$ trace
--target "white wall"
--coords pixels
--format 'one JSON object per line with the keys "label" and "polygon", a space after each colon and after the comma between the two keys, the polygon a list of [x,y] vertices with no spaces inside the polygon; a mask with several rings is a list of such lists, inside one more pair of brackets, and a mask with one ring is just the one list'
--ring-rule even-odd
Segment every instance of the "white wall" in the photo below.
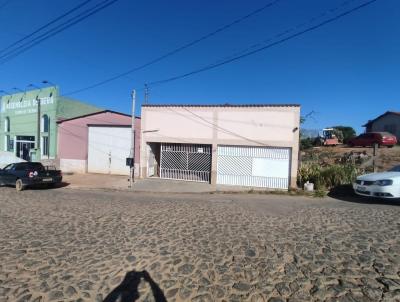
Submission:
{"label": "white wall", "polygon": [[142,106],[141,171],[141,177],[146,177],[148,155],[147,142],[160,142],[198,144],[211,144],[213,149],[212,172],[212,179],[215,179],[216,167],[216,151],[218,145],[282,147],[291,149],[291,184],[295,185],[298,163],[299,139],[300,106],[242,106],[200,107],[186,106]]}
{"label": "white wall", "polygon": [[0,151],[0,168],[2,168],[11,163],[22,162],[26,161],[21,159],[15,156],[13,152]]}
{"label": "white wall", "polygon": [[63,172],[82,173],[86,173],[87,167],[86,168],[87,162],[86,160],[66,159],[60,159],[60,168]]}

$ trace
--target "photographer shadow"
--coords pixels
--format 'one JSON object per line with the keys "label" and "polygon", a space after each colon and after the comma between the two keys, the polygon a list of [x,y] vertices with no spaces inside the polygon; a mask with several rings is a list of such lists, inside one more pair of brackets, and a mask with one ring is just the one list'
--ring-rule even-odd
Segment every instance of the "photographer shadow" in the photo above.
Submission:
{"label": "photographer shadow", "polygon": [[156,302],[167,302],[164,293],[154,280],[150,277],[149,273],[145,270],[140,272],[135,271],[131,271],[126,274],[122,282],[110,293],[107,296],[102,302],[132,302],[137,300],[140,296],[138,291],[138,287],[142,279],[150,285],[153,296]]}

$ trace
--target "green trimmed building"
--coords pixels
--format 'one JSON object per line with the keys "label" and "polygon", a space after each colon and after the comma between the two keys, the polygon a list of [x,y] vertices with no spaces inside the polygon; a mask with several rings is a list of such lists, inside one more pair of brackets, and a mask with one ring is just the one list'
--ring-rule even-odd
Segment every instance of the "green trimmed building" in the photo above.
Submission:
{"label": "green trimmed building", "polygon": [[[33,90],[14,94],[0,97],[0,122],[1,126],[0,133],[0,150],[11,152],[16,156],[26,160],[52,160],[56,159],[57,153],[57,121],[58,121],[100,111],[103,109],[64,97],[60,95],[58,87],[49,87],[41,89]],[[37,130],[38,122],[40,123],[40,156],[35,155]],[[37,99],[40,99],[40,122],[37,113],[38,105]]]}

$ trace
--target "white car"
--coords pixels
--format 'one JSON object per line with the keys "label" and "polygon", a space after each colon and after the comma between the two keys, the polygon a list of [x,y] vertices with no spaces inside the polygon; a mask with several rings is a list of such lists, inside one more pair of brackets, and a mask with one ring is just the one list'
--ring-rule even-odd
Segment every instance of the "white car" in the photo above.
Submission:
{"label": "white car", "polygon": [[400,165],[398,165],[386,172],[374,173],[363,175],[357,177],[356,181],[353,185],[353,188],[356,194],[364,196],[383,198],[400,198]]}

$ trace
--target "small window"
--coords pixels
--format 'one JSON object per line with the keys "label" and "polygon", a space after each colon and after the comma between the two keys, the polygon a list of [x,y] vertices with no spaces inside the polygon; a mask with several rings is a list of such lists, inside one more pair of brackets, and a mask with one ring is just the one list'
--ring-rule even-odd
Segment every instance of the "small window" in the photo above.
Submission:
{"label": "small window", "polygon": [[42,155],[45,156],[49,156],[49,138],[48,136],[44,136],[42,141]]}
{"label": "small window", "polygon": [[6,135],[5,138],[5,151],[12,152],[14,149],[14,140],[11,139],[10,135]]}
{"label": "small window", "polygon": [[8,117],[6,117],[4,123],[4,131],[6,132],[10,132],[10,118]]}
{"label": "small window", "polygon": [[42,122],[41,124],[42,132],[46,132],[45,133],[49,132],[49,118],[47,114],[44,114],[42,117]]}

